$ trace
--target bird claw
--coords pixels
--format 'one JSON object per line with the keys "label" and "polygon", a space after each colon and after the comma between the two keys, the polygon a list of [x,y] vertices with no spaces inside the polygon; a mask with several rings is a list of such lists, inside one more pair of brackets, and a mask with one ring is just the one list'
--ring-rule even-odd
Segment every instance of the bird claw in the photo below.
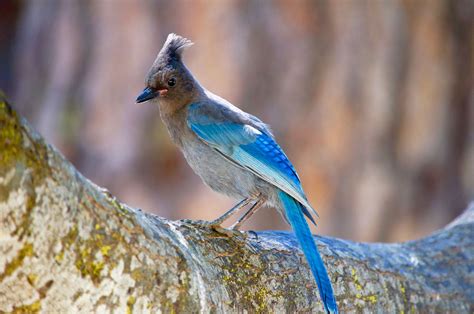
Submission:
{"label": "bird claw", "polygon": [[236,234],[240,234],[240,232],[235,230],[229,229],[224,228],[220,226],[215,226],[217,227],[213,227],[213,231],[214,230],[219,233],[227,236],[228,237],[232,237],[238,235]]}
{"label": "bird claw", "polygon": [[220,227],[220,225],[214,221],[196,220],[187,219],[183,219],[179,221],[186,224],[194,225],[193,226],[209,229],[212,229]]}
{"label": "bird claw", "polygon": [[230,237],[240,234],[240,231],[231,229],[227,229],[221,226],[219,221],[215,221],[195,220],[187,219],[184,219],[180,220],[181,223],[193,225],[193,226],[205,229],[210,229],[227,236]]}

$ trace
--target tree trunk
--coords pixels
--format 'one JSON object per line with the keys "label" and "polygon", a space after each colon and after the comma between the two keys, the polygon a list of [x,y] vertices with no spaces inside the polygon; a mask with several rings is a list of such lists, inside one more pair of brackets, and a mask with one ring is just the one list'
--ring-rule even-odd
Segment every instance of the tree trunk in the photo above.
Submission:
{"label": "tree trunk", "polygon": [[[316,286],[295,238],[291,233],[274,231],[254,233],[227,232],[200,228],[188,223],[167,220],[129,207],[79,174],[63,156],[47,143],[2,99],[0,107],[0,312],[35,312],[54,313],[77,312],[208,312],[323,312]],[[463,215],[444,229],[424,239],[400,244],[368,244],[323,237],[316,238],[335,290],[340,312],[473,312],[474,306],[474,206],[472,205]]]}

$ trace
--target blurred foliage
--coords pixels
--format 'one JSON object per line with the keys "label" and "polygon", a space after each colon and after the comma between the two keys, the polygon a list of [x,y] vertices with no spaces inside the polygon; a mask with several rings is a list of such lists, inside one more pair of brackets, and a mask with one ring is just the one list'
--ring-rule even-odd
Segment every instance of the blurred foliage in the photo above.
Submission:
{"label": "blurred foliage", "polygon": [[[194,40],[196,45],[186,53],[185,61],[203,85],[247,111],[257,115],[272,126],[279,141],[298,170],[309,199],[320,212],[319,232],[360,240],[405,240],[421,236],[443,225],[460,212],[474,195],[474,32],[474,2],[469,0],[357,1],[240,1],[236,0],[168,1],[97,0],[93,1],[0,1],[1,82],[17,108],[49,141],[53,143],[90,179],[107,188],[131,205],[171,218],[213,219],[234,202],[212,192],[200,182],[171,143],[158,115],[158,109],[146,104],[136,105],[133,100],[142,88],[145,75],[168,32],[175,32]],[[248,228],[285,228],[281,218],[272,209],[258,212]]]}

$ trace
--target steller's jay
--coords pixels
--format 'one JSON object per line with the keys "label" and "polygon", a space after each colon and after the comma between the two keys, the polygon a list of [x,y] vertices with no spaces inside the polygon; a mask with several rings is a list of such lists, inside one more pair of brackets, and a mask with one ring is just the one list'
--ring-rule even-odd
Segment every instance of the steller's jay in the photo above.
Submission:
{"label": "steller's jay", "polygon": [[210,188],[218,192],[243,200],[215,221],[203,223],[208,226],[218,226],[232,214],[250,204],[250,209],[230,228],[237,229],[254,213],[264,205],[276,208],[291,226],[302,248],[317,284],[326,311],[334,313],[338,311],[330,280],[307,223],[304,216],[315,222],[311,214],[318,215],[308,202],[295,169],[275,140],[268,126],[254,116],[244,112],[227,101],[206,90],[193,76],[182,61],[182,51],[193,43],[189,40],[175,34],[169,34],[146,78],[146,87],[137,99],[137,104],[151,99],[158,102],[161,117],[167,128],[174,143],[178,145],[190,166]]}

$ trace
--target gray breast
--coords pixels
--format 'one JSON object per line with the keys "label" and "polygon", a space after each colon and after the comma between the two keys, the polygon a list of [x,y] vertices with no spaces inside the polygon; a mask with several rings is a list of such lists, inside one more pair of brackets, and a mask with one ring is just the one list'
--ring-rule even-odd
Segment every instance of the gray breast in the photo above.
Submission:
{"label": "gray breast", "polygon": [[255,193],[256,181],[258,179],[254,174],[247,170],[239,167],[235,165],[215,150],[194,136],[193,138],[187,138],[184,144],[181,148],[188,163],[197,175],[198,174],[204,182],[215,191],[237,198],[243,197],[247,197]]}
{"label": "gray breast", "polygon": [[225,157],[202,141],[188,126],[186,122],[187,111],[183,110],[170,115],[167,115],[160,111],[163,121],[167,127],[172,139],[177,145],[183,153],[186,160],[195,173],[200,176],[204,183],[217,192],[222,193],[234,198],[246,198],[261,193],[266,196],[267,200],[273,199],[272,195],[274,189],[271,185],[259,178],[247,169],[237,166]]}

